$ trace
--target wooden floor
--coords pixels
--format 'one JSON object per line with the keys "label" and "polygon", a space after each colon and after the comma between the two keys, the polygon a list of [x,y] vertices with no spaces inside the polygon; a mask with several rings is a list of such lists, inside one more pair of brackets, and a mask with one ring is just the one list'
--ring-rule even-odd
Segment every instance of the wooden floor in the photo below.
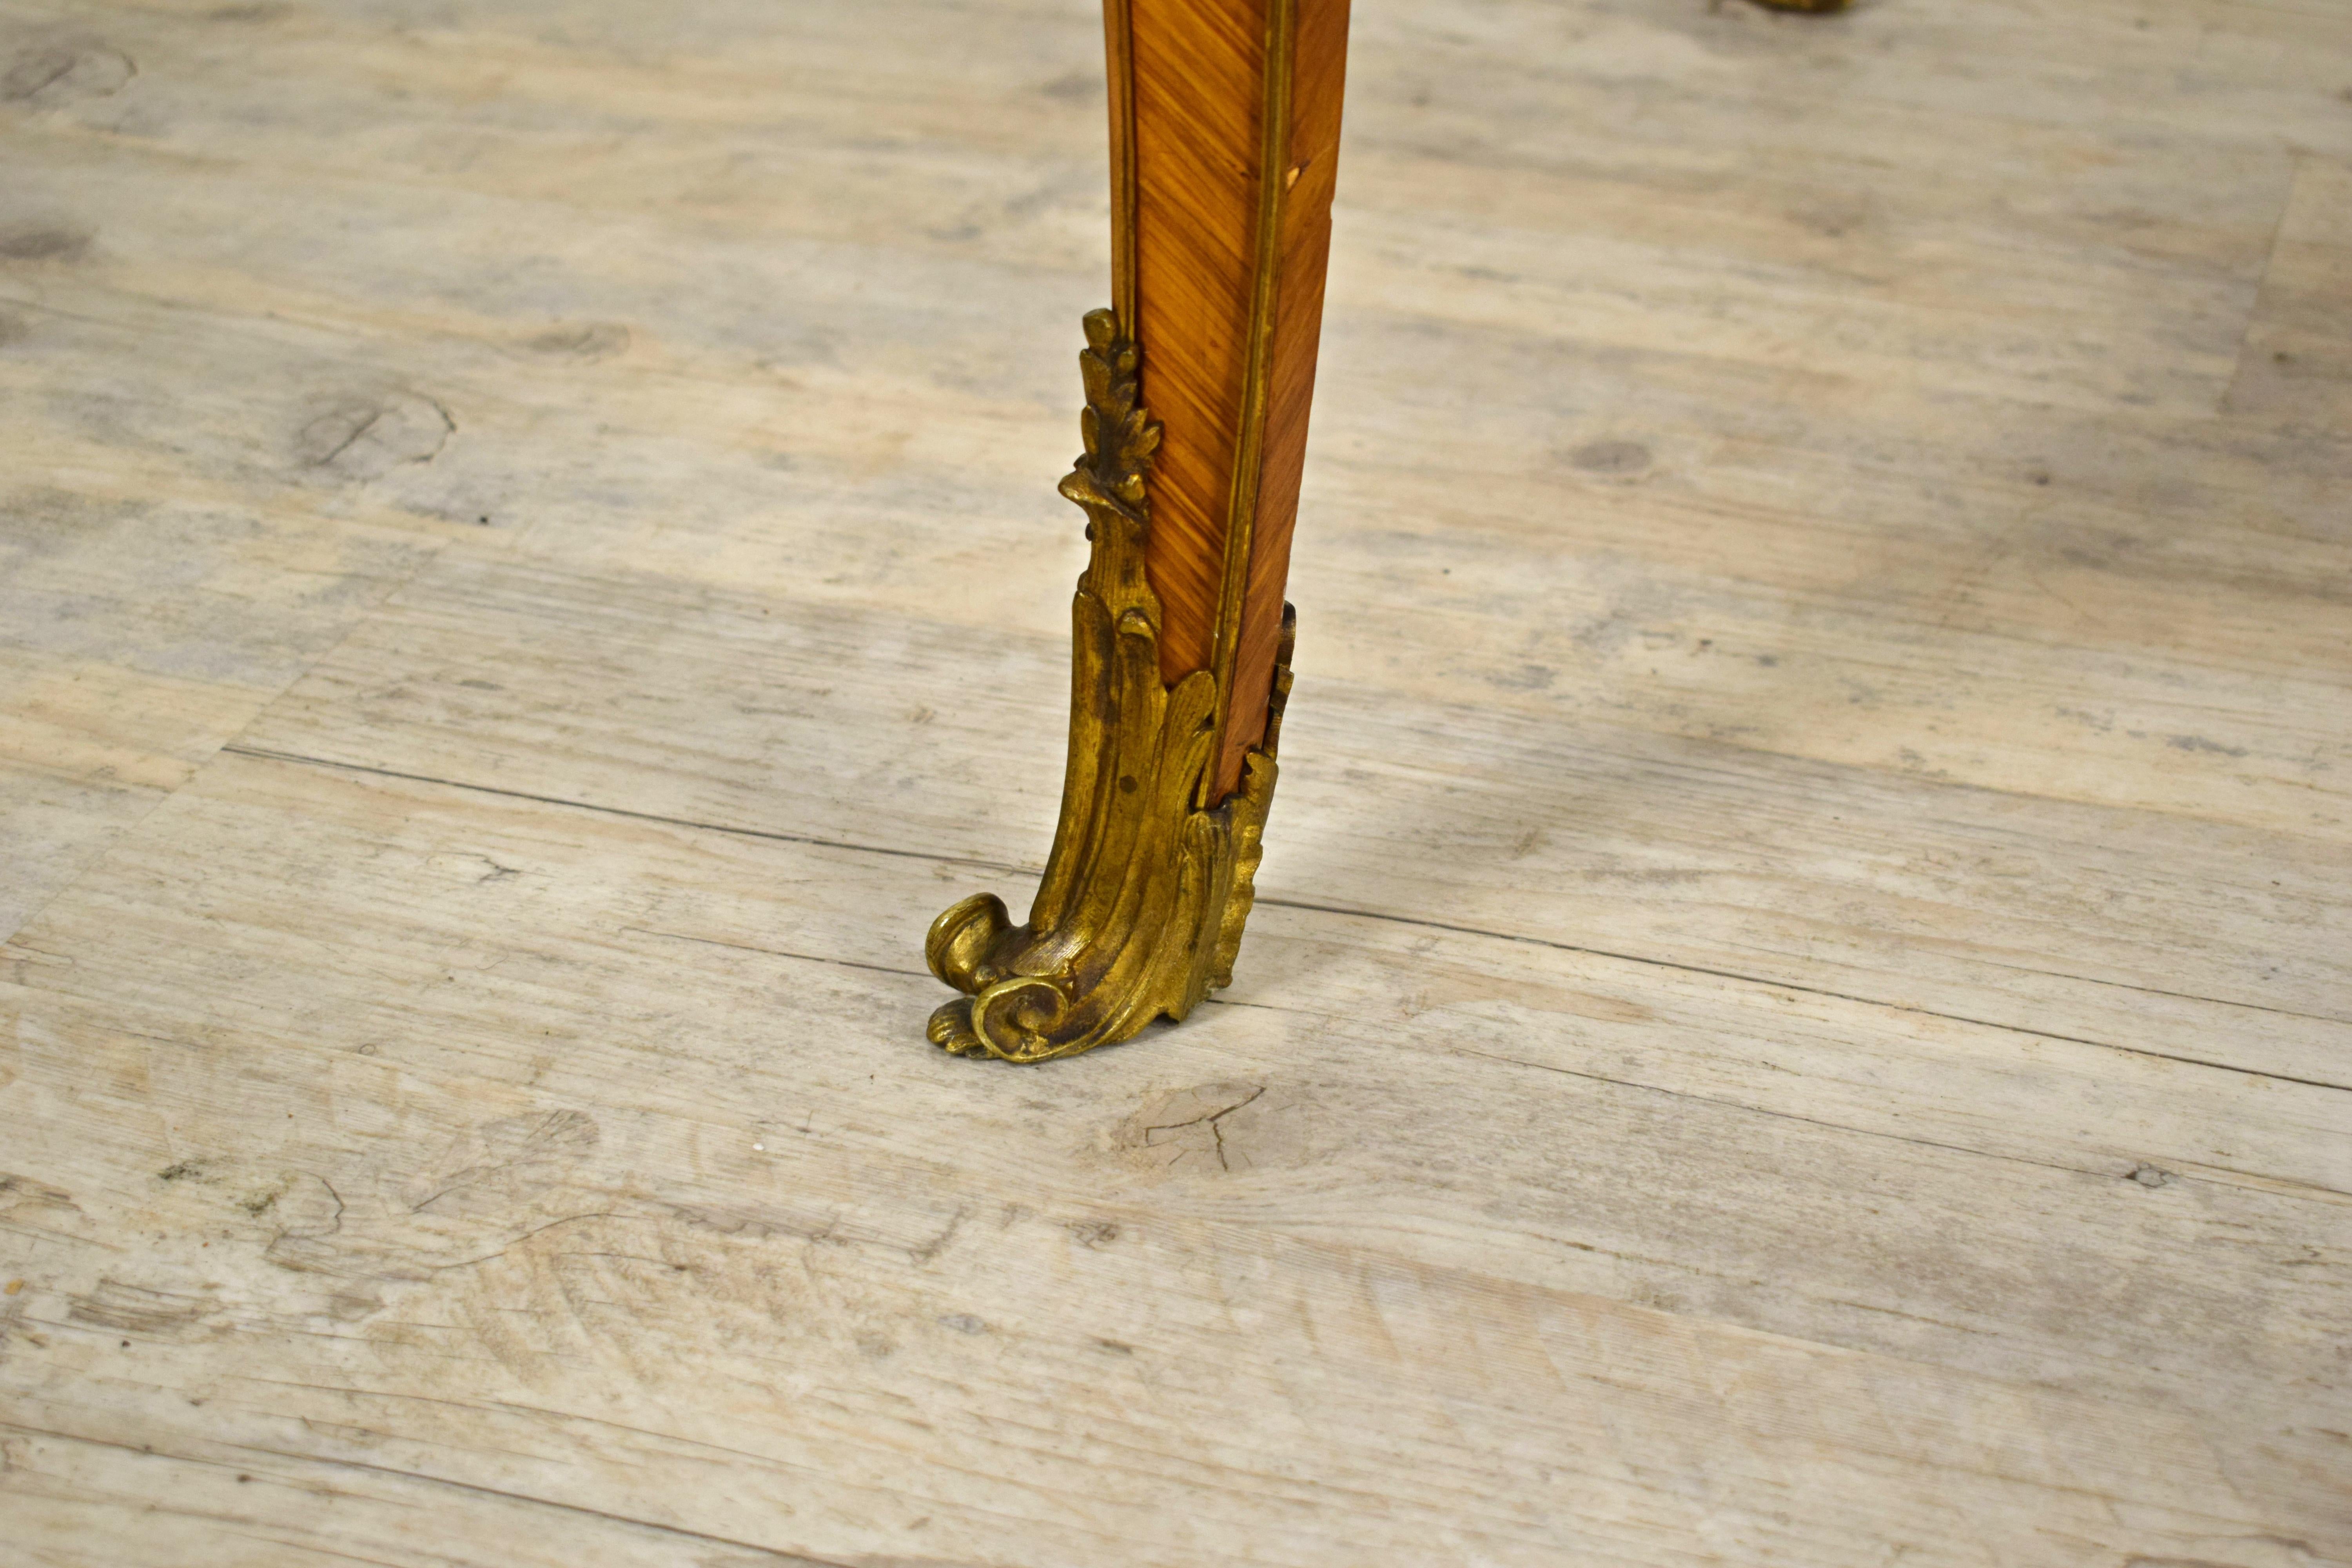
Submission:
{"label": "wooden floor", "polygon": [[1322,385],[1296,565],[1300,671],[1253,932],[1224,1001],[1130,1046],[1028,1071],[948,1058],[923,1042],[922,928],[953,897],[991,887],[1024,904],[1053,821],[1079,516],[1052,489],[1076,446],[1078,317],[1108,289],[1099,29],[1088,0],[0,1],[0,1563],[11,1568],[1319,1565],[2297,1568],[2352,1561],[2352,12],[2347,0],[1881,0],[1825,20],[1694,0],[1360,0]]}

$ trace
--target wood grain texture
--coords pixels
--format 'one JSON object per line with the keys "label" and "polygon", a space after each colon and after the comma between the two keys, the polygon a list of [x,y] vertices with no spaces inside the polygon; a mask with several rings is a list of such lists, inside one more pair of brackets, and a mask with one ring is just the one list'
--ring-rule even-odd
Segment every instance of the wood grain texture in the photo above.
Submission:
{"label": "wood grain texture", "polygon": [[2335,352],[2352,42],[2337,6],[1868,5],[1827,25],[1746,6],[1426,0],[1357,15],[1343,197],[1295,596],[1309,630],[1251,937],[1234,986],[1183,1026],[1038,1072],[986,1071],[924,1046],[919,930],[950,886],[1035,874],[1055,812],[1054,742],[1066,700],[1071,321],[1103,297],[1102,69],[1090,0],[997,5],[25,5],[0,0],[0,1563],[50,1568],[339,1563],[1040,1568],[1591,1563],[2294,1568],[2351,1561],[2352,966],[2347,381]]}
{"label": "wood grain texture", "polygon": [[1269,37],[1265,0],[1123,0],[1131,41],[1134,119],[1138,341],[1143,345],[1143,400],[1167,427],[1154,473],[1147,568],[1162,605],[1161,668],[1170,682],[1214,665],[1239,465],[1254,459],[1246,516],[1249,542],[1218,790],[1233,788],[1245,753],[1263,738],[1307,437],[1319,331],[1344,85],[1348,20],[1347,0],[1300,0],[1294,8],[1286,74],[1282,201],[1272,247],[1265,403],[1259,443],[1244,450],[1265,160]]}
{"label": "wood grain texture", "polygon": [[1143,349],[1142,398],[1166,428],[1150,479],[1152,515],[1146,552],[1148,575],[1161,602],[1160,668],[1170,683],[1212,666],[1248,362],[1265,68],[1265,0],[1131,0],[1137,198],[1137,340]]}
{"label": "wood grain texture", "polygon": [[1330,210],[1336,188],[1344,90],[1349,12],[1347,0],[1301,0],[1296,15],[1290,133],[1276,269],[1264,447],[1255,492],[1250,547],[1219,786],[1228,790],[1238,781],[1245,754],[1264,739],[1275,662],[1279,649],[1290,554],[1308,437],[1330,237]]}

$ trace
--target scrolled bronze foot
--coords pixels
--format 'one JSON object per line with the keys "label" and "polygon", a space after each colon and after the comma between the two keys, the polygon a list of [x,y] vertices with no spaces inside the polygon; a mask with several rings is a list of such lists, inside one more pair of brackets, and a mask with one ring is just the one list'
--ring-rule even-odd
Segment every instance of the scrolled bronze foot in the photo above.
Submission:
{"label": "scrolled bronze foot", "polygon": [[1139,356],[1111,310],[1087,316],[1085,452],[1060,489],[1088,513],[1091,558],[1075,595],[1072,716],[1062,813],[1046,873],[1027,922],[1015,926],[1001,899],[984,892],[958,901],[933,922],[925,948],[931,972],[965,995],[935,1011],[928,1037],[950,1053],[1033,1063],[1128,1038],[1159,1016],[1181,1020],[1213,987],[1227,984],[1245,920],[1275,779],[1280,709],[1287,695],[1292,617],[1286,616],[1265,739],[1246,755],[1240,787],[1209,806],[1218,710],[1214,675],[1197,670],[1170,688],[1160,678],[1160,605],[1143,568],[1150,510],[1145,480],[1162,431],[1138,400]]}

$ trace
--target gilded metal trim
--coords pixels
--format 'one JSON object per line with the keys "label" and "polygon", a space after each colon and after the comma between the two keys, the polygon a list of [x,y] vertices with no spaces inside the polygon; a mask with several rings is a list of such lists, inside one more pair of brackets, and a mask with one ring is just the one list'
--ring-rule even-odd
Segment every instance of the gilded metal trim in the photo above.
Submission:
{"label": "gilded metal trim", "polygon": [[1131,325],[1139,319],[1137,244],[1137,162],[1131,0],[1104,0],[1109,118],[1112,237],[1112,308],[1118,320]]}
{"label": "gilded metal trim", "polygon": [[[1258,204],[1253,243],[1253,276],[1242,426],[1237,436],[1224,532],[1219,609],[1212,666],[1219,692],[1232,693],[1254,545],[1269,392],[1269,372],[1280,258],[1281,224],[1287,181],[1296,30],[1296,0],[1265,0],[1266,30],[1261,119]],[[1231,718],[1229,703],[1220,703],[1214,744],[1221,758]],[[1220,770],[1213,766],[1202,784],[1202,805],[1211,800]]]}
{"label": "gilded metal trim", "polygon": [[1160,1016],[1183,1019],[1211,989],[1227,984],[1253,897],[1265,816],[1276,778],[1276,746],[1287,694],[1294,618],[1286,607],[1265,743],[1245,758],[1241,784],[1214,808],[1199,805],[1218,757],[1219,679],[1198,670],[1170,687],[1160,677],[1160,605],[1146,577],[1147,474],[1162,430],[1139,402],[1139,351],[1112,310],[1086,317],[1084,452],[1059,491],[1087,512],[1091,556],[1074,599],[1073,703],[1061,816],[1047,869],[1026,923],[1016,927],[995,894],[977,894],[950,906],[930,927],[925,952],[933,973],[964,994],[932,1014],[928,1037],[951,1053],[1033,1063],[1127,1039]]}

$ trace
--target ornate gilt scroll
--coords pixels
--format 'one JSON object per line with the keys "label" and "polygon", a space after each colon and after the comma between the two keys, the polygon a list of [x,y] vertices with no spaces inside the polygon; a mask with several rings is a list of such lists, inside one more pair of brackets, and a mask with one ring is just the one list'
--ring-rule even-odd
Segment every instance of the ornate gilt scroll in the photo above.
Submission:
{"label": "ornate gilt scroll", "polygon": [[1138,349],[1107,309],[1086,317],[1084,454],[1059,490],[1087,510],[1092,554],[1076,595],[1072,715],[1062,812],[1047,868],[1026,924],[1015,926],[995,894],[976,894],[944,910],[930,929],[926,955],[933,973],[965,994],[933,1013],[929,1037],[950,1051],[1032,1063],[1127,1038],[1160,1015],[1181,1020],[1213,987],[1227,985],[1249,908],[1265,815],[1276,780],[1275,743],[1289,682],[1286,637],[1265,742],[1246,759],[1241,787],[1213,807],[1201,805],[1214,754],[1217,683],[1212,671],[1193,671],[1171,688],[1160,679],[1161,609],[1143,571],[1150,508],[1146,479],[1162,430],[1138,400]]}
{"label": "ornate gilt scroll", "polygon": [[[1083,452],[1059,490],[1086,511],[1091,555],[1075,596],[1072,709],[1061,815],[1043,882],[1024,924],[992,893],[963,899],[934,921],[925,948],[931,971],[961,994],[932,1014],[928,1036],[949,1052],[1033,1063],[1127,1039],[1160,1016],[1180,1020],[1233,976],[1271,798],[1296,620],[1282,597],[1319,320],[1347,12],[1346,0],[1105,0],[1110,69],[1114,306],[1085,318]],[[1166,427],[1144,404],[1151,386],[1167,390]],[[1147,359],[1158,341],[1173,358]]]}

